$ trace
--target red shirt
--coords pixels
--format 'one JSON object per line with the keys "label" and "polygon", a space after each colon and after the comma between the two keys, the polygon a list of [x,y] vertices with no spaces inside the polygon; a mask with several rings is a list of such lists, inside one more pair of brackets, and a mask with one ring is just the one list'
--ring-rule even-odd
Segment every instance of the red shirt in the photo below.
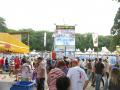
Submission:
{"label": "red shirt", "polygon": [[0,60],[0,64],[3,65],[4,63],[4,59],[2,57]]}
{"label": "red shirt", "polygon": [[14,63],[15,61],[15,69],[19,69],[20,67],[20,62],[19,58],[15,58]]}
{"label": "red shirt", "polygon": [[52,59],[55,60],[56,58],[56,52],[54,50],[52,53]]}

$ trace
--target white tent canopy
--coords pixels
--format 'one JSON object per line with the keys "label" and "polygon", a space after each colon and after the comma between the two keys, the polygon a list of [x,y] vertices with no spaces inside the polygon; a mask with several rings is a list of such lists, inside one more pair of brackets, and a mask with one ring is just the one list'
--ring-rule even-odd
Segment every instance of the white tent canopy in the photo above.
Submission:
{"label": "white tent canopy", "polygon": [[102,47],[102,49],[100,53],[103,54],[110,54],[111,53],[106,47]]}
{"label": "white tent canopy", "polygon": [[86,51],[88,52],[92,52],[94,51],[90,48]]}
{"label": "white tent canopy", "polygon": [[76,52],[80,52],[80,49],[76,49]]}
{"label": "white tent canopy", "polygon": [[76,54],[81,54],[83,53],[79,50],[81,49],[76,49],[75,55]]}
{"label": "white tent canopy", "polygon": [[34,55],[39,53],[36,52],[36,50],[32,50],[34,51],[30,52],[30,54]]}

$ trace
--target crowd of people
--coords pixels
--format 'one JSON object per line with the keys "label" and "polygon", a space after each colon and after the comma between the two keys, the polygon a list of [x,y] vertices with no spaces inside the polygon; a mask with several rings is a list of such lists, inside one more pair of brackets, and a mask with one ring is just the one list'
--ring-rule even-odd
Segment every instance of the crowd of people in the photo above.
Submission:
{"label": "crowd of people", "polygon": [[[120,86],[120,67],[118,62],[117,61],[115,65],[111,65],[108,60],[108,58],[104,59],[100,58],[95,58],[95,60],[79,60],[79,58],[74,59],[70,60],[69,58],[64,57],[63,59],[59,60],[47,60],[47,66],[46,64],[47,74],[47,78],[49,90],[85,90],[88,84],[91,84],[91,86],[95,87],[95,90],[100,90],[101,85],[103,88],[105,90],[119,90]],[[43,82],[44,84],[45,77],[44,80],[40,80],[40,77],[39,79],[43,86],[39,86],[42,87],[44,88]],[[37,90],[45,90],[40,88]],[[38,82],[38,86],[40,85]],[[102,85],[101,84],[102,81]]]}
{"label": "crowd of people", "polygon": [[[103,90],[119,90],[120,88],[120,66],[118,62],[117,61],[115,65],[111,65],[108,60],[108,58],[104,59],[100,58],[95,58],[95,60],[84,60],[86,59],[79,60],[79,58],[71,59],[67,58],[69,57],[65,57],[62,59],[58,59],[54,60],[48,59],[44,60],[44,58],[40,57],[30,59],[25,57],[19,58],[17,55],[16,57],[12,57],[9,61],[8,58],[2,57],[4,58],[0,58],[0,73],[1,71],[1,74],[5,67],[5,72],[9,72],[9,76],[11,76],[15,75],[16,77],[15,81],[32,81],[36,84],[37,90],[44,90],[45,86],[46,83],[47,83],[49,90],[85,90],[88,85],[88,84],[95,88],[95,90],[100,90],[101,86],[103,87]],[[47,82],[45,82],[46,80]],[[102,86],[101,84],[102,82]]]}

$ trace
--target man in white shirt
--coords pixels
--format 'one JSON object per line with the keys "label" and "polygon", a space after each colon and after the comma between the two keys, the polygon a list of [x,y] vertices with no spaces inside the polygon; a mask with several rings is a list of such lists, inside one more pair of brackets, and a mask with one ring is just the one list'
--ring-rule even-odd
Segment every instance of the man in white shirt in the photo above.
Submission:
{"label": "man in white shirt", "polygon": [[87,60],[84,60],[83,63],[83,67],[86,73],[87,73]]}
{"label": "man in white shirt", "polygon": [[71,83],[71,89],[69,90],[85,90],[85,88],[86,88],[88,83],[88,79],[86,74],[84,70],[78,66],[78,61],[73,60],[72,63],[72,68],[70,68],[67,75],[70,79]]}

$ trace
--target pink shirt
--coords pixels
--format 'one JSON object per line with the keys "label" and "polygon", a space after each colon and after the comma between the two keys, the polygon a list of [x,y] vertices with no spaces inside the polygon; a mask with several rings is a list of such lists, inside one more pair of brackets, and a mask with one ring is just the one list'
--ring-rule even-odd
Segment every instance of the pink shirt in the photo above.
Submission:
{"label": "pink shirt", "polygon": [[58,68],[55,68],[51,70],[48,75],[48,82],[49,90],[57,90],[56,87],[56,81],[59,77],[64,76],[65,76],[65,74],[62,70]]}

